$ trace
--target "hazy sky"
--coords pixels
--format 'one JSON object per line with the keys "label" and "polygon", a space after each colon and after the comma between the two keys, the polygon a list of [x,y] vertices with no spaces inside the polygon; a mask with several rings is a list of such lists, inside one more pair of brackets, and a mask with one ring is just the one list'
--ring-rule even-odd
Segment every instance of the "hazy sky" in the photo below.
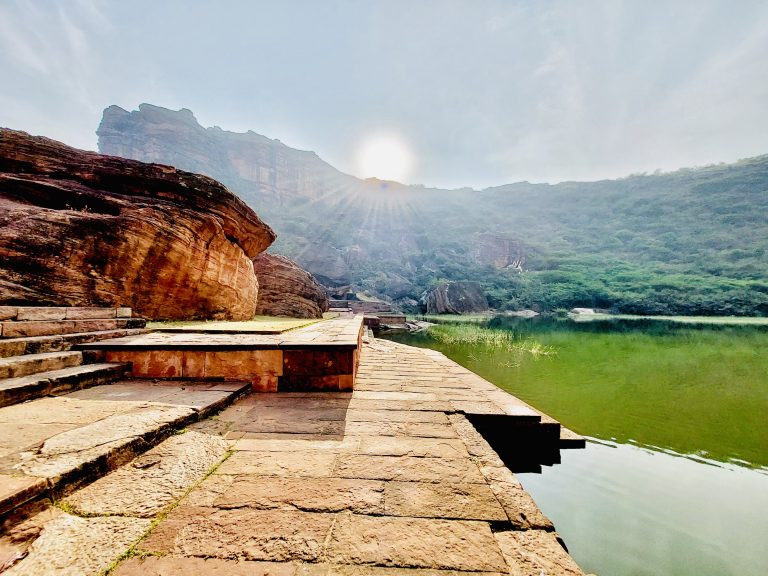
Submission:
{"label": "hazy sky", "polygon": [[0,125],[46,135],[85,149],[96,149],[95,131],[104,107],[114,103],[132,111],[143,101],[171,108],[190,108],[202,124],[237,131],[253,130],[297,148],[310,149],[341,170],[358,174],[357,152],[367,137],[382,132],[399,135],[413,153],[409,182],[444,187],[485,186],[523,180],[537,181],[588,180],[726,161],[768,153],[768,2],[735,0],[541,1],[483,0],[277,1],[0,0]]}

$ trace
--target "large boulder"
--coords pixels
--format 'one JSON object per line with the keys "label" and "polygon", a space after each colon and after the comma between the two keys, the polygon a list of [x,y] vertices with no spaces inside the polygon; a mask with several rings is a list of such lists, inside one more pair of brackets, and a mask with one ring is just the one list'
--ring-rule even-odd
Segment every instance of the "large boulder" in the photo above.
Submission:
{"label": "large boulder", "polygon": [[256,309],[257,314],[303,318],[320,318],[324,312],[328,310],[328,297],[324,288],[310,274],[286,257],[264,252],[253,259],[254,270],[259,283],[259,294]]}
{"label": "large boulder", "polygon": [[425,294],[422,298],[421,304],[427,314],[460,314],[487,311],[489,307],[486,297],[479,283],[475,282],[448,282],[439,285]]}
{"label": "large boulder", "polygon": [[217,318],[222,319],[248,319],[254,315],[259,288],[251,260],[271,244],[276,235],[248,206],[216,180],[162,165],[145,163],[78,150],[49,139],[0,128],[0,304],[96,306],[129,306],[149,319]]}

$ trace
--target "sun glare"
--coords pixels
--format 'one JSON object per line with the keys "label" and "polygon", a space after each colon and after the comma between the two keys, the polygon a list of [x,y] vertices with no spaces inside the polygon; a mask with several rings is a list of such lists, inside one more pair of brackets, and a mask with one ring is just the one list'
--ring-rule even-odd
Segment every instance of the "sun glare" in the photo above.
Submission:
{"label": "sun glare", "polygon": [[383,135],[370,138],[363,142],[358,155],[359,173],[365,178],[373,177],[385,180],[393,180],[403,182],[409,174],[412,161],[411,154],[406,144],[399,138],[389,135]]}

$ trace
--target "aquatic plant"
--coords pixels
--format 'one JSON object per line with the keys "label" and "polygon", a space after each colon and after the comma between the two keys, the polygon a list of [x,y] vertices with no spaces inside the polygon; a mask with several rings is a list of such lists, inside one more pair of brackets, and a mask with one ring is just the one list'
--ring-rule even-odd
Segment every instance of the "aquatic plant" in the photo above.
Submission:
{"label": "aquatic plant", "polygon": [[469,345],[517,353],[523,352],[538,356],[545,356],[555,354],[555,348],[545,345],[529,337],[522,337],[519,333],[509,330],[492,328],[474,324],[467,323],[465,324],[442,324],[431,326],[428,330],[428,335],[436,341],[449,345]]}

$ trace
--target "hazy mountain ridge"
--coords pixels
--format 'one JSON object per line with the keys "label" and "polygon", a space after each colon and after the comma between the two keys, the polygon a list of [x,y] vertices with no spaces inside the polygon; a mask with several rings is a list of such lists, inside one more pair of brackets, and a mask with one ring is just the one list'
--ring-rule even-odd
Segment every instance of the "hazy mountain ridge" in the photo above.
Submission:
{"label": "hazy mountain ridge", "polygon": [[[299,151],[253,132],[241,134],[200,126],[189,110],[173,111],[145,104],[132,113],[114,106],[107,108],[98,131],[100,152],[167,164],[215,177],[236,192],[273,226],[279,235],[274,250],[294,259],[329,285],[349,284],[412,305],[425,289],[442,280],[479,280],[488,292],[491,305],[499,308],[597,306],[632,312],[768,314],[768,155],[732,164],[586,183],[568,182],[555,185],[519,183],[481,190],[441,190],[356,178],[338,171],[311,152]],[[521,264],[524,272],[517,272],[511,262]]]}

